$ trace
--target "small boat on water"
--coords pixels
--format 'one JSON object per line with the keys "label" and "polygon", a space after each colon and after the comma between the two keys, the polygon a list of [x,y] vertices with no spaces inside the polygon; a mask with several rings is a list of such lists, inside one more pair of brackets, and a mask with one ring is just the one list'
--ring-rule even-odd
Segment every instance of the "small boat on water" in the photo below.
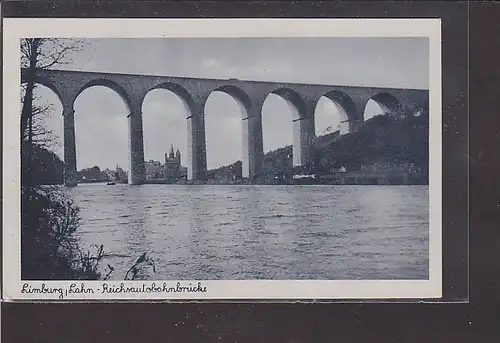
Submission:
{"label": "small boat on water", "polygon": [[111,181],[106,184],[108,185],[116,185],[116,183],[112,181]]}

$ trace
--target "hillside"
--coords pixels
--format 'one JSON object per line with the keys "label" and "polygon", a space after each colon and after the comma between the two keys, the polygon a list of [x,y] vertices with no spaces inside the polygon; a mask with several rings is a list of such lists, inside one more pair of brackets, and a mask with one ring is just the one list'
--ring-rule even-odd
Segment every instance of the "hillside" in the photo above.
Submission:
{"label": "hillside", "polygon": [[388,116],[377,116],[366,122],[358,132],[347,134],[336,139],[326,146],[315,145],[313,152],[313,165],[317,172],[327,172],[338,168],[342,165],[346,167],[348,171],[359,170],[368,166],[385,166],[389,168],[408,168],[410,165],[419,169],[424,173],[428,173],[428,126],[427,119],[422,117],[409,118],[404,121],[397,121]]}
{"label": "hillside", "polygon": [[[274,183],[289,182],[295,172],[313,173],[323,175],[335,173],[339,168],[344,167],[348,172],[388,174],[393,172],[418,174],[419,182],[426,183],[428,174],[428,116],[410,117],[402,121],[394,119],[388,115],[380,115],[366,121],[361,129],[357,132],[340,136],[338,131],[316,138],[312,150],[311,166],[293,168],[292,147],[288,146],[266,153],[264,157],[263,170],[261,183]],[[209,178],[215,183],[231,183],[241,175],[241,161],[236,164],[222,167],[209,172]],[[234,174],[234,170],[238,170],[239,175]]]}
{"label": "hillside", "polygon": [[208,183],[215,184],[234,184],[241,183],[242,177],[242,161],[237,161],[230,165],[224,166],[214,169],[208,171],[207,174]]}

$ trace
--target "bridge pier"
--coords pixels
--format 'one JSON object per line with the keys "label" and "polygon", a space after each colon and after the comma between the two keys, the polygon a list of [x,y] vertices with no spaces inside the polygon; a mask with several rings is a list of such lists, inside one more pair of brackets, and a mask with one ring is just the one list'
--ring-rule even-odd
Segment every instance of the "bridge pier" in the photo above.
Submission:
{"label": "bridge pier", "polygon": [[206,180],[207,173],[206,154],[205,127],[204,115],[201,109],[187,118],[188,134],[188,180],[201,181]]}
{"label": "bridge pier", "polygon": [[243,130],[242,129],[243,137],[243,150],[242,171],[243,177],[247,177],[251,180],[257,180],[262,171],[263,157],[262,118],[260,111],[254,111],[254,113],[247,113],[250,115],[242,120]]}
{"label": "bridge pier", "polygon": [[64,185],[69,187],[73,187],[77,185],[77,180],[76,149],[75,132],[74,115],[74,111],[72,106],[64,106],[63,109],[64,141],[64,171],[63,175],[64,181]]}
{"label": "bridge pier", "polygon": [[134,185],[139,185],[145,183],[145,163],[144,158],[143,135],[142,114],[140,111],[136,111],[129,114],[128,118],[129,126],[129,138],[130,170],[128,183]]}
{"label": "bridge pier", "polygon": [[293,166],[306,166],[310,164],[311,160],[311,152],[313,141],[315,137],[314,121],[314,117],[304,117],[293,120]]}

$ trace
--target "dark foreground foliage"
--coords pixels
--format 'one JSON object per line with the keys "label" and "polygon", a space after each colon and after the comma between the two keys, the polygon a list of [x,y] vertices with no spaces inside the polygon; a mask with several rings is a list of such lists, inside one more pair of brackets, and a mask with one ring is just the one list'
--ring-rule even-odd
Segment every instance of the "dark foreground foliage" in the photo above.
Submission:
{"label": "dark foreground foliage", "polygon": [[104,256],[103,247],[96,247],[95,253],[80,248],[76,232],[80,224],[79,209],[73,203],[71,199],[62,189],[52,186],[39,186],[35,187],[22,187],[21,196],[21,250],[22,278],[34,280],[76,280],[80,279],[95,280],[102,278],[97,269],[99,262]]}

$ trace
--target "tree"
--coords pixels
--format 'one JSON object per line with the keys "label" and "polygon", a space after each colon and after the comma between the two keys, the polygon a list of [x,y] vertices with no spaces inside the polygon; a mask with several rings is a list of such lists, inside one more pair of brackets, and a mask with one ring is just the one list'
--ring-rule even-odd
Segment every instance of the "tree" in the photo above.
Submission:
{"label": "tree", "polygon": [[[33,148],[34,144],[42,146],[48,146],[53,138],[50,131],[45,128],[43,117],[51,110],[50,106],[46,106],[40,105],[34,106],[34,92],[36,85],[36,71],[40,69],[48,69],[58,65],[64,65],[71,61],[71,53],[75,53],[81,51],[85,45],[82,41],[69,39],[43,38],[26,38],[21,40],[20,51],[21,49],[21,68],[24,68],[23,79],[25,81],[21,86],[21,97],[22,101],[21,120],[21,128],[20,137],[21,141],[22,167],[22,176],[24,185],[30,188],[32,179],[32,172]],[[41,118],[38,122],[34,119]]]}
{"label": "tree", "polygon": [[[43,127],[43,120],[50,108],[46,106],[34,106],[34,91],[36,83],[36,70],[50,68],[56,65],[68,63],[70,52],[78,51],[83,45],[77,41],[39,38],[28,38],[21,41],[21,65],[24,69],[23,82],[21,89],[22,101],[20,138],[21,142],[22,167],[21,192],[21,270],[23,279],[96,279],[101,276],[97,271],[97,264],[103,256],[102,247],[98,247],[97,256],[81,249],[74,234],[79,226],[79,209],[65,193],[54,187],[45,187],[39,186],[41,174],[33,172],[35,152],[40,158],[40,146],[50,144],[51,138]],[[41,119],[37,122],[33,120],[37,117]]]}

